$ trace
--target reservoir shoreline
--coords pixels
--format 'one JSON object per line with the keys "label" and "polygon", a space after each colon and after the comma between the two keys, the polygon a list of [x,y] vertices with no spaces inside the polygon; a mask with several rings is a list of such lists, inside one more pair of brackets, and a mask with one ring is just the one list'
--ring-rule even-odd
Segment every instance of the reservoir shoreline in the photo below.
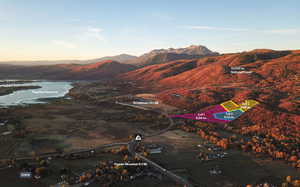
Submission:
{"label": "reservoir shoreline", "polygon": [[42,88],[39,86],[17,86],[15,87],[0,87],[0,96],[3,96],[11,94],[15,92],[15,91],[24,90],[30,90]]}
{"label": "reservoir shoreline", "polygon": [[0,107],[7,107],[32,104],[38,104],[47,103],[46,100],[53,98],[60,98],[66,96],[73,87],[74,87],[72,82],[62,81],[49,81],[45,80],[41,81],[41,80],[38,81],[34,80],[30,81],[26,80],[27,81],[19,80],[0,80]]}

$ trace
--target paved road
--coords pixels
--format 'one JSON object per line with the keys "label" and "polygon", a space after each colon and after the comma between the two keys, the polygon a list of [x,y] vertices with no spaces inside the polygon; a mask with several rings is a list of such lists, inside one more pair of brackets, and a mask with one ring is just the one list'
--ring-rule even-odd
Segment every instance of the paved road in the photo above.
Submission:
{"label": "paved road", "polygon": [[145,137],[151,137],[160,135],[167,132],[168,131],[172,129],[175,125],[175,124],[172,118],[170,117],[169,116],[167,113],[161,113],[161,114],[166,116],[168,119],[170,123],[168,127],[164,129],[149,135],[145,135]]}
{"label": "paved road", "polygon": [[133,104],[125,103],[116,101],[115,103],[120,105],[127,106],[140,109],[143,110],[149,110],[151,109],[142,106],[138,106]]}
{"label": "paved road", "polygon": [[[120,143],[116,143],[106,144],[93,148],[88,149],[84,149],[73,151],[60,153],[56,152],[51,153],[47,153],[39,155],[38,156],[39,158],[44,159],[50,157],[62,157],[62,158],[69,155],[74,154],[78,154],[85,153],[93,151],[99,151],[103,149],[104,148],[117,146],[128,145],[128,142],[122,142]],[[36,159],[37,156],[31,156],[27,157],[21,157],[13,158],[17,161],[28,160],[32,160]],[[8,159],[3,159],[0,161],[11,160],[10,158]]]}
{"label": "paved road", "polygon": [[178,183],[180,183],[186,186],[187,187],[193,187],[193,185],[191,184],[185,179],[166,169],[157,164],[149,159],[145,157],[139,153],[135,152],[135,148],[137,144],[137,142],[136,141],[132,141],[128,143],[128,150],[131,155],[134,156],[138,157],[145,162],[159,171],[163,174],[167,176],[172,179]]}

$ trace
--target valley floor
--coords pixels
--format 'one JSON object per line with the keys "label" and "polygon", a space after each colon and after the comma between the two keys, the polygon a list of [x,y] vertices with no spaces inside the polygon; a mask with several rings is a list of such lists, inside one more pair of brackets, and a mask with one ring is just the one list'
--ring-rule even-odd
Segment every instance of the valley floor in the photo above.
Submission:
{"label": "valley floor", "polygon": [[[171,112],[177,110],[177,108],[160,103],[160,105],[144,105],[150,110],[144,110],[130,106],[121,105],[115,102],[127,102],[123,100],[135,99],[135,93],[126,93],[123,88],[93,83],[77,84],[70,92],[71,99],[55,99],[47,104],[40,104],[4,109],[0,109],[0,114],[10,121],[6,126],[0,126],[0,133],[11,131],[10,135],[0,136],[0,155],[1,159],[20,157],[33,157],[51,152],[68,152],[76,150],[91,149],[101,145],[128,141],[129,137],[137,133],[152,134],[167,128],[170,124],[169,119],[164,116],[162,112]],[[224,154],[223,150],[215,152],[208,149],[218,148],[202,139],[196,134],[185,132],[177,128],[180,122],[175,121],[176,125],[164,133],[146,138],[143,143],[160,145],[164,150],[159,154],[150,154],[148,158],[180,176],[184,177],[196,186],[219,187],[228,186],[243,186],[266,180],[279,184],[289,175],[300,179],[300,171],[278,161],[273,161],[264,157],[258,158],[250,154],[235,150],[228,150],[224,158],[218,158],[207,161],[201,161],[198,156],[200,152],[216,154]],[[21,187],[26,186],[48,186],[57,182],[58,175],[36,181],[26,180],[19,180],[15,177],[18,170],[13,168],[5,170],[0,170],[0,178],[5,179],[0,181],[0,185]],[[105,152],[96,157],[70,161],[58,160],[53,162],[54,168],[65,167],[80,171],[91,168],[100,161],[108,158],[123,159]],[[174,182],[166,177],[162,180],[145,177],[114,186],[155,186],[160,187],[177,186]],[[215,175],[210,173],[211,170],[216,170],[216,166],[223,173]],[[143,94],[138,97],[149,98],[151,94]]]}

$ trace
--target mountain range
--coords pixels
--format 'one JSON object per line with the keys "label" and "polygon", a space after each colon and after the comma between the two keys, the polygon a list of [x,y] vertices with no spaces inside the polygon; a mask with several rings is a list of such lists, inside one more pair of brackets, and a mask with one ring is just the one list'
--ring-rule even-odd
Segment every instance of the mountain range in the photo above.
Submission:
{"label": "mountain range", "polygon": [[[0,78],[11,78],[20,79],[24,78],[35,79],[48,79],[65,80],[63,79],[86,80],[111,79],[121,73],[124,73],[148,65],[165,63],[171,60],[200,58],[206,56],[214,56],[219,54],[214,52],[213,52],[203,46],[194,46],[196,45],[185,48],[171,49],[160,49],[154,50],[139,57],[125,54],[114,56],[109,56],[97,59],[81,61],[77,60],[77,61],[68,60],[62,61],[41,61],[19,62],[0,64]],[[49,65],[40,65],[42,64],[51,64]]]}
{"label": "mountain range", "polygon": [[[213,56],[194,59],[186,59],[171,61],[163,64],[159,64],[148,66],[129,72],[126,74],[122,75],[122,78],[146,83],[157,82],[156,86],[170,87],[170,88],[179,86],[186,87],[201,87],[214,84],[226,84],[237,83],[250,85],[257,84],[262,84],[273,83],[278,80],[278,84],[282,84],[285,81],[289,81],[288,76],[296,76],[300,58],[299,51],[281,51],[267,50],[263,50],[256,50],[240,53],[226,54],[217,56]],[[231,75],[230,71],[232,69],[243,69],[252,72],[250,73],[241,73],[235,72]]]}
{"label": "mountain range", "polygon": [[182,59],[192,59],[199,58],[207,56],[215,56],[220,54],[216,52],[213,52],[206,47],[205,46],[197,45],[192,45],[190,46],[185,48],[181,48],[173,49],[175,48],[163,49],[156,49],[144,54],[137,58],[128,61],[124,63],[128,63],[133,64],[140,66],[146,66],[155,64],[159,64],[175,60]]}
{"label": "mountain range", "polygon": [[19,65],[37,66],[44,65],[69,64],[88,64],[95,63],[107,60],[117,61],[118,62],[128,64],[132,64],[140,66],[144,66],[153,64],[157,64],[179,59],[186,59],[199,58],[205,56],[214,56],[219,54],[211,51],[204,46],[198,45],[193,45],[188,47],[175,49],[174,48],[164,49],[156,49],[142,55],[138,57],[136,56],[126,54],[122,54],[114,56],[108,56],[94,59],[84,60],[63,60],[51,61],[47,60],[33,61],[0,61],[0,64]]}

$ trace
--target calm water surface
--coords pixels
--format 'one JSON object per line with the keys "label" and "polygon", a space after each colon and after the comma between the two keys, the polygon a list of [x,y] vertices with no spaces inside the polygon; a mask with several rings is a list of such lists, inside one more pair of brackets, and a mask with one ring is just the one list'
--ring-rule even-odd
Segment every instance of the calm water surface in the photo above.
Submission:
{"label": "calm water surface", "polygon": [[0,96],[0,107],[14,106],[19,105],[29,104],[46,103],[38,99],[55,98],[64,97],[69,91],[73,86],[72,87],[72,82],[63,82],[41,81],[36,81],[34,82],[27,83],[21,84],[12,84],[0,85],[0,87],[4,87],[25,86],[40,86],[41,88],[36,89],[20,90],[8,95]]}

